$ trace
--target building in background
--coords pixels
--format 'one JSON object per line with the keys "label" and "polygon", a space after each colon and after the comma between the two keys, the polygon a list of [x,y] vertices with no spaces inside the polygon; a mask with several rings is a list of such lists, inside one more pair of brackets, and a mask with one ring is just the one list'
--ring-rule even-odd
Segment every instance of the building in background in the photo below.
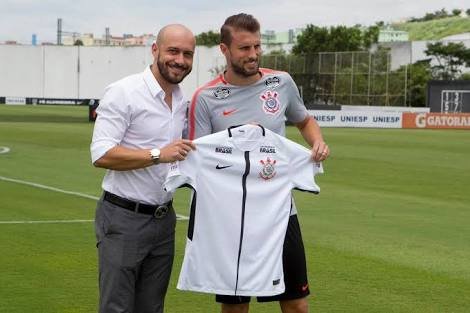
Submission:
{"label": "building in background", "polygon": [[261,42],[263,46],[263,50],[267,52],[277,50],[282,50],[287,52],[291,51],[293,46],[297,41],[297,37],[303,30],[303,28],[298,28],[294,29],[290,29],[284,32],[276,32],[272,30],[267,30],[261,34]]}
{"label": "building in background", "polygon": [[78,33],[73,33],[71,34],[62,36],[62,45],[70,46],[73,45],[79,40],[81,41],[83,45],[87,46],[91,46],[94,45],[94,38],[93,34],[89,33],[82,34]]}
{"label": "building in background", "polygon": [[409,37],[408,32],[393,29],[390,25],[385,28],[380,30],[379,33],[378,41],[379,43],[390,42],[404,42],[409,41]]}
{"label": "building in background", "polygon": [[62,35],[62,44],[68,46],[74,45],[79,39],[83,46],[147,46],[151,45],[156,38],[153,34],[144,34],[139,36],[135,36],[131,34],[123,34],[123,36],[104,35],[100,38],[95,38],[92,33],[78,34],[80,33],[73,33],[73,34]]}

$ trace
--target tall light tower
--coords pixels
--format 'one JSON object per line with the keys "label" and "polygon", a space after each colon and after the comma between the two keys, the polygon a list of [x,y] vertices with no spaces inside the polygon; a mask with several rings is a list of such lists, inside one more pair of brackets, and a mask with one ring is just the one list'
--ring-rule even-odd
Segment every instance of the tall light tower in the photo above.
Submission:
{"label": "tall light tower", "polygon": [[111,40],[110,29],[111,28],[107,27],[105,29],[105,43],[106,45],[110,45]]}
{"label": "tall light tower", "polygon": [[80,37],[80,33],[76,32],[64,31],[62,29],[62,19],[60,18],[58,18],[57,23],[57,45],[62,45],[62,36],[65,35],[71,35],[74,43],[77,37],[78,38]]}
{"label": "tall light tower", "polygon": [[62,45],[62,19],[60,18],[58,18],[57,23],[57,45]]}

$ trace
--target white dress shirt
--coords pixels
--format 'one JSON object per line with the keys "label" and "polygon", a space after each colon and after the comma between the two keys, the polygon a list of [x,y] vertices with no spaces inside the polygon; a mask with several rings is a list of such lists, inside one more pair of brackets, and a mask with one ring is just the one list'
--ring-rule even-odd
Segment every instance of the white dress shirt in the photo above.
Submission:
{"label": "white dress shirt", "polygon": [[[172,96],[172,110],[164,101],[165,94],[152,73],[149,66],[141,73],[126,77],[108,86],[98,108],[91,146],[91,157],[93,163],[100,158],[110,149],[118,145],[132,149],[144,149],[161,148],[175,140],[180,139],[185,126],[187,105],[183,99],[183,95],[179,87],[174,90]],[[164,190],[162,186],[168,170],[167,164],[160,164],[140,169],[124,171],[107,170],[101,187],[107,191],[127,199],[149,204],[161,204],[171,200],[172,194]]]}

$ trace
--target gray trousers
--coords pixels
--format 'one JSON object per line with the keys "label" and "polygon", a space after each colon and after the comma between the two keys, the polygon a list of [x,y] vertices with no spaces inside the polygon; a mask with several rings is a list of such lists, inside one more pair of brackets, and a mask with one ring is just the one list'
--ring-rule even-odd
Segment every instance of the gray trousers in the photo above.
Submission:
{"label": "gray trousers", "polygon": [[99,292],[100,296],[99,307],[99,313],[163,313],[164,299],[168,287],[173,261],[176,218],[175,212],[172,208],[165,217],[158,219],[152,216],[134,212],[127,210],[101,199],[98,203],[96,212],[95,227],[97,242],[99,265]]}

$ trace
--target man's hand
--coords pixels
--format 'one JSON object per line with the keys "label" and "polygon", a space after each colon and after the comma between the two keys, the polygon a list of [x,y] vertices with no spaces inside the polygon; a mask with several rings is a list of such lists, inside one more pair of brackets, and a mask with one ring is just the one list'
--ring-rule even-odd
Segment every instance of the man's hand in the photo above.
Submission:
{"label": "man's hand", "polygon": [[167,163],[176,161],[180,161],[184,160],[190,151],[196,149],[195,145],[190,140],[184,139],[179,140],[175,141],[168,145],[160,149],[160,154],[159,163]]}
{"label": "man's hand", "polygon": [[315,162],[319,162],[323,161],[329,156],[330,152],[328,145],[325,142],[321,141],[317,141],[313,143],[312,151],[312,158]]}
{"label": "man's hand", "polygon": [[301,133],[303,137],[312,147],[311,151],[312,155],[312,160],[316,162],[320,162],[325,160],[329,156],[330,152],[328,145],[324,142],[319,125],[313,117],[309,115],[301,122],[295,124]]}

